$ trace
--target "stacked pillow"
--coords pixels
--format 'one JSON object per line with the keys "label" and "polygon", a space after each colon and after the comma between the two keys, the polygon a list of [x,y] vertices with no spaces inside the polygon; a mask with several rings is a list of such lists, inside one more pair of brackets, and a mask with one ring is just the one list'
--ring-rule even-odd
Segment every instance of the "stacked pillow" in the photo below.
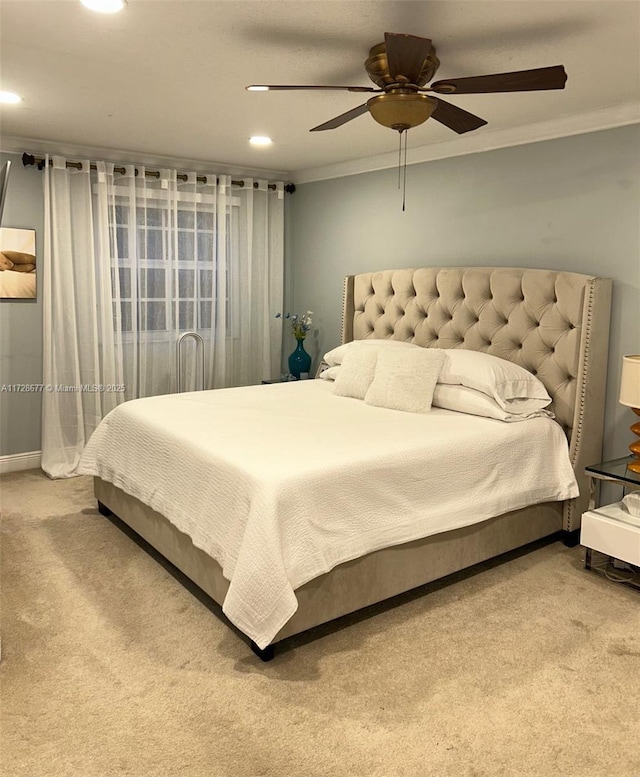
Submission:
{"label": "stacked pillow", "polygon": [[368,339],[346,343],[328,352],[323,358],[327,368],[319,375],[322,379],[334,381],[334,394],[361,399],[368,404],[419,413],[429,412],[431,406],[512,422],[539,416],[554,417],[547,407],[552,401],[541,381],[522,367],[490,354],[462,349],[445,349],[425,348],[401,341]]}
{"label": "stacked pillow", "polygon": [[486,353],[462,349],[448,349],[434,397],[434,404],[440,407],[476,415],[481,415],[504,421],[519,421],[538,416],[554,417],[552,413],[545,409],[552,401],[541,381],[531,373],[514,363]]}

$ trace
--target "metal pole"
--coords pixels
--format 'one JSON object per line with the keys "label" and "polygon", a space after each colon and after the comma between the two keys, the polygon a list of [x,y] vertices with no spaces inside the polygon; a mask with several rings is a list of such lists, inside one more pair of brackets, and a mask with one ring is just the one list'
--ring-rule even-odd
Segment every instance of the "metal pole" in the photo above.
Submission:
{"label": "metal pole", "polygon": [[184,340],[191,337],[196,341],[196,365],[199,355],[201,364],[201,390],[204,390],[205,386],[204,342],[203,339],[197,332],[190,331],[182,333],[178,338],[176,344],[176,364],[177,386],[177,393],[181,393],[182,389],[182,370],[181,347]]}

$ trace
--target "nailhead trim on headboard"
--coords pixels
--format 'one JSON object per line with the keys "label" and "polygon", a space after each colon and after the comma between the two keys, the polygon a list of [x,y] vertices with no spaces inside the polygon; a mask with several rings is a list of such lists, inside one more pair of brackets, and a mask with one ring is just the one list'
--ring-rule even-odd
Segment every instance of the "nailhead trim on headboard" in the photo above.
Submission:
{"label": "nailhead trim on headboard", "polygon": [[[591,344],[594,297],[594,283],[592,279],[586,287],[585,296],[582,346],[581,354],[579,390],[578,405],[576,409],[570,442],[570,448],[569,452],[572,465],[576,468],[579,463],[578,455],[580,450],[584,425],[586,390],[587,385],[585,378],[589,361]],[[581,515],[576,516],[576,500],[571,500],[567,503],[565,520],[567,527],[580,523]]]}

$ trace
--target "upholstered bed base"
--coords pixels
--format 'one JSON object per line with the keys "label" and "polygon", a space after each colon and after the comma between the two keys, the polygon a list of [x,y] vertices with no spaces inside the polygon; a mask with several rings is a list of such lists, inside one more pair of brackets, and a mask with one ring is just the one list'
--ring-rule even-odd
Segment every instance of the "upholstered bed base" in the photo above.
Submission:
{"label": "upholstered bed base", "polygon": [[[562,527],[562,502],[540,504],[503,515],[484,522],[398,546],[384,549],[338,566],[328,573],[311,581],[297,590],[299,609],[273,640],[274,644],[286,638],[461,570],[559,532]],[[111,484],[95,477],[94,482],[95,494],[103,512],[111,512],[122,520],[221,606],[229,586],[218,563],[193,545],[189,537],[180,531],[163,516]]]}
{"label": "upholstered bed base", "polygon": [[[344,288],[342,341],[370,338],[390,338],[413,342],[423,347],[462,348],[487,352],[514,362],[538,375],[553,399],[552,408],[568,439],[570,458],[580,486],[580,497],[568,502],[540,504],[463,528],[383,550],[341,565],[295,591],[300,608],[275,638],[275,642],[559,532],[575,537],[589,496],[583,468],[601,456],[611,292],[609,279],[548,270],[485,267],[467,268],[456,267],[382,271],[346,277]],[[192,545],[191,540],[162,516],[110,484],[96,478],[95,492],[104,512],[111,511],[132,528],[219,604],[224,600],[228,585],[217,563]],[[260,657],[269,658],[269,648]]]}

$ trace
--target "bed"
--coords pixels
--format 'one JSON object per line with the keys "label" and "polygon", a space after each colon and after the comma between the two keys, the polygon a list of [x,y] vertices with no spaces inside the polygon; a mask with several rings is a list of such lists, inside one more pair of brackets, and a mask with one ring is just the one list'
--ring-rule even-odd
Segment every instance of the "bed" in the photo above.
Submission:
{"label": "bed", "polygon": [[[272,658],[274,645],[291,636],[546,537],[562,534],[569,545],[577,542],[581,514],[588,498],[584,467],[601,456],[611,286],[609,279],[549,270],[480,267],[392,270],[348,276],[344,282],[342,342],[392,340],[453,354],[453,349],[486,353],[528,369],[546,387],[555,419],[533,418],[521,424],[507,424],[438,408],[423,416],[367,406],[357,399],[336,397],[329,381],[321,380],[151,398],[123,404],[105,419],[90,442],[79,471],[93,476],[100,512],[117,516],[215,600],[265,660]],[[431,427],[445,424],[454,455],[440,466],[426,464],[418,439],[431,437]],[[512,455],[494,459],[489,487],[468,462],[483,436]],[[503,469],[515,461],[524,480],[525,469],[536,487],[528,496],[499,492]],[[564,441],[564,459],[542,451],[548,437]],[[218,449],[205,431],[216,413],[228,421],[215,425]],[[314,439],[310,456],[323,462],[319,478],[304,457]],[[331,526],[347,545],[320,541]],[[287,546],[281,537],[295,527],[299,545]],[[192,437],[193,448],[181,449],[183,432]],[[397,482],[397,496],[385,498],[384,489]],[[395,534],[396,523],[407,523],[408,535]],[[330,415],[341,416],[335,431],[329,431]],[[384,501],[384,515],[374,514],[374,502]],[[420,474],[428,469],[436,475],[428,484]],[[108,447],[127,453],[108,459]],[[562,481],[545,491],[557,471]],[[297,437],[300,446],[293,452],[287,442]],[[132,486],[133,472],[139,468],[141,481]],[[281,480],[264,481],[265,469]],[[468,496],[476,507],[456,503]],[[265,435],[262,449],[251,441]]]}

